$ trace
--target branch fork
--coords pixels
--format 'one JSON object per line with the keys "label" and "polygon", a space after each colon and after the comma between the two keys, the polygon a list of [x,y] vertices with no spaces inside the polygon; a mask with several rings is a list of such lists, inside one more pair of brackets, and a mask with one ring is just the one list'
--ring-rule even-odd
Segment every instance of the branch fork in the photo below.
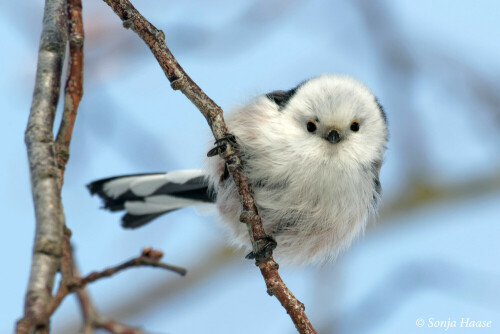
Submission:
{"label": "branch fork", "polygon": [[[70,242],[70,233],[66,230],[60,194],[66,164],[69,157],[69,145],[79,103],[83,93],[83,30],[81,10],[81,0],[46,0],[43,28],[41,36],[34,96],[25,137],[28,153],[37,224],[32,267],[25,303],[25,315],[17,324],[16,333],[49,333],[48,320],[65,296],[76,290],[85,317],[84,334],[91,333],[93,328],[102,328],[114,333],[142,333],[142,331],[128,327],[113,321],[103,321],[92,306],[84,288],[86,284],[133,266],[148,266],[159,267],[184,274],[184,269],[160,263],[161,252],[147,249],[138,257],[117,266],[81,278],[78,274],[73,259]],[[123,21],[124,27],[133,30],[148,45],[171,84],[172,89],[179,90],[196,106],[206,119],[216,140],[225,142],[224,147],[216,152],[225,160],[228,170],[237,186],[242,205],[241,221],[247,225],[253,247],[252,255],[264,278],[268,294],[275,296],[288,313],[300,333],[316,333],[304,312],[304,305],[297,300],[282,280],[278,272],[278,265],[272,257],[272,251],[276,245],[275,241],[265,233],[260,216],[247,179],[242,172],[242,165],[235,143],[227,139],[229,132],[223,118],[223,112],[183,70],[164,42],[165,35],[142,16],[128,0],[104,0]],[[52,135],[53,121],[58,100],[61,72],[69,33],[70,57],[69,76],[66,85],[63,117],[55,142]],[[59,269],[62,275],[60,286],[54,298],[50,295],[55,275]]]}

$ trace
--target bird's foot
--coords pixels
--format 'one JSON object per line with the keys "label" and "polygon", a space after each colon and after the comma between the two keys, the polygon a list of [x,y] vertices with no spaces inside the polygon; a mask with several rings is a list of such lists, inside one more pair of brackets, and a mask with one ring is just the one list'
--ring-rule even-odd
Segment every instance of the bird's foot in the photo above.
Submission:
{"label": "bird's foot", "polygon": [[254,247],[254,251],[247,254],[245,258],[250,260],[255,259],[258,266],[259,262],[267,260],[271,255],[272,251],[276,248],[277,244],[274,238],[270,235],[266,235],[261,238],[255,241]]}
{"label": "bird's foot", "polygon": [[228,143],[234,147],[237,147],[237,143],[236,138],[235,136],[229,133],[226,134],[226,135],[221,138],[216,140],[214,143],[215,147],[208,152],[207,155],[208,157],[212,157],[221,153],[225,151],[227,147],[227,143]]}

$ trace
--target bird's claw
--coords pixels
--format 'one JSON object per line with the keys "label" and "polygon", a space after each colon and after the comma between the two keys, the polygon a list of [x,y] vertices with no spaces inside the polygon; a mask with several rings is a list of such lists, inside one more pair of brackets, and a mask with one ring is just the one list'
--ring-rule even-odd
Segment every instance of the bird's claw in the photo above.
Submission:
{"label": "bird's claw", "polygon": [[272,252],[276,248],[277,244],[274,238],[270,235],[265,235],[265,236],[257,240],[254,245],[254,251],[247,254],[245,258],[251,260],[255,258],[257,266],[260,262],[269,258]]}
{"label": "bird's claw", "polygon": [[227,143],[232,144],[230,145],[235,146],[237,145],[236,138],[235,136],[229,133],[227,134],[221,138],[217,139],[214,143],[215,147],[208,151],[207,156],[208,157],[212,157],[221,153],[225,151],[227,147]]}

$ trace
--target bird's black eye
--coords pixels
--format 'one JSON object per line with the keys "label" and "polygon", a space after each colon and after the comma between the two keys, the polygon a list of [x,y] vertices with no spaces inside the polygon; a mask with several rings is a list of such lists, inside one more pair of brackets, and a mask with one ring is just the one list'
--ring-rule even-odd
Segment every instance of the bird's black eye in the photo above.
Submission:
{"label": "bird's black eye", "polygon": [[307,124],[307,129],[309,132],[313,132],[316,131],[317,127],[315,123],[312,121],[308,121]]}
{"label": "bird's black eye", "polygon": [[351,131],[355,132],[359,131],[359,123],[358,121],[354,121],[352,122],[350,127]]}

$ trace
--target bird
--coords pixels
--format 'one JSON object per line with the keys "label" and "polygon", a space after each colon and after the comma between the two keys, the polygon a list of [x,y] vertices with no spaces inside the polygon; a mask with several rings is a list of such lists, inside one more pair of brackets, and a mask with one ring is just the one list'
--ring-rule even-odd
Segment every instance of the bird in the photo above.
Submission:
{"label": "bird", "polygon": [[[247,105],[237,108],[227,116],[226,123],[242,161],[242,172],[249,181],[266,233],[276,240],[277,245],[274,254],[280,261],[297,265],[320,264],[333,260],[363,232],[369,219],[376,217],[381,197],[380,172],[388,139],[388,129],[386,113],[373,93],[361,82],[347,75],[324,74],[305,81],[288,90],[277,90],[253,98]],[[216,154],[209,154],[203,169],[183,170],[167,172],[116,176],[92,182],[87,186],[91,194],[97,194],[103,201],[103,208],[112,211],[126,211],[121,221],[123,227],[132,229],[145,225],[163,214],[189,206],[203,209],[214,204],[220,220],[227,230],[229,243],[252,250],[247,227],[239,220],[242,209],[237,189],[224,160]]]}

